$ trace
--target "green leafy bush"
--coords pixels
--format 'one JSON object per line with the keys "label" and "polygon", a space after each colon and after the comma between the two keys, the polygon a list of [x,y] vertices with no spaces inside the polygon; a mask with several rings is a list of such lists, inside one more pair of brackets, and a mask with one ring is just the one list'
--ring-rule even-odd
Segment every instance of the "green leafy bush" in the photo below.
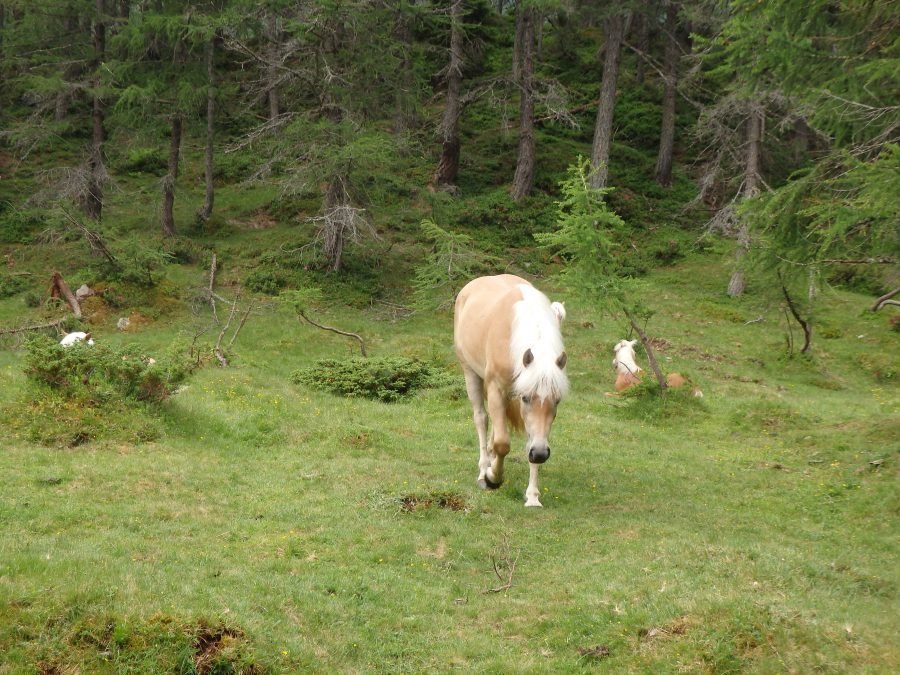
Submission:
{"label": "green leafy bush", "polygon": [[47,226],[44,216],[37,211],[18,209],[13,207],[7,202],[0,202],[0,243],[16,244],[30,242],[39,228]]}
{"label": "green leafy bush", "polygon": [[4,274],[0,274],[0,298],[10,297],[15,295],[26,289],[28,285],[27,281],[24,277]]}
{"label": "green leafy bush", "polygon": [[419,360],[401,357],[365,358],[358,357],[344,360],[322,359],[313,367],[295,372],[292,376],[293,381],[335,394],[350,397],[362,397],[388,402],[394,402],[419,389],[440,386],[449,383],[447,374]]}
{"label": "green leafy bush", "polygon": [[69,399],[75,399],[97,404],[118,399],[157,403],[168,397],[190,372],[187,360],[172,354],[153,360],[141,355],[134,345],[119,350],[101,344],[91,345],[79,343],[64,348],[51,338],[39,336],[26,343],[25,375],[34,383],[48,387]]}
{"label": "green leafy bush", "polygon": [[248,274],[244,281],[244,286],[250,290],[259,293],[273,296],[278,294],[281,289],[287,284],[283,275],[276,271],[270,268],[261,268],[255,270]]}
{"label": "green leafy bush", "polygon": [[144,173],[161,176],[167,171],[167,162],[166,158],[161,150],[156,148],[131,148],[120,162],[118,168],[127,173]]}

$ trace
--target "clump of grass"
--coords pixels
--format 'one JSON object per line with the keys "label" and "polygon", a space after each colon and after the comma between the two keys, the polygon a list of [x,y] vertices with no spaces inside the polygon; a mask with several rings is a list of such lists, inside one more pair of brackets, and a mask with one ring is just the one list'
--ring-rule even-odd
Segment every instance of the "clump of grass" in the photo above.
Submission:
{"label": "clump of grass", "polygon": [[677,388],[668,387],[664,392],[652,376],[646,376],[638,383],[621,393],[623,398],[628,401],[628,405],[621,408],[622,414],[627,417],[655,423],[675,419],[685,419],[704,414],[708,412],[702,398],[695,397],[690,386],[685,386]]}
{"label": "clump of grass", "polygon": [[356,358],[342,360],[328,359],[319,360],[313,367],[297,371],[291,376],[294,383],[303,384],[341,396],[366,398],[387,402],[395,402],[420,389],[449,384],[449,376],[441,370],[419,360],[402,357]]}
{"label": "clump of grass", "polygon": [[130,618],[106,613],[77,616],[53,622],[47,632],[36,632],[26,640],[35,655],[39,672],[104,672],[111,668],[116,672],[174,672],[203,674],[212,673],[241,673],[252,675],[268,672],[251,649],[244,630],[221,621],[213,621],[202,617],[188,620],[160,614],[145,618]]}

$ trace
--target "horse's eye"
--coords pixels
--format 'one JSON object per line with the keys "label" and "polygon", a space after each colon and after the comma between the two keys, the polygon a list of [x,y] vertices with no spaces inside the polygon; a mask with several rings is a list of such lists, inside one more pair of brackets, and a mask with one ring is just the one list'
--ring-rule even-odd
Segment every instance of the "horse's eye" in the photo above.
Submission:
{"label": "horse's eye", "polygon": [[561,399],[556,399],[554,402],[554,406],[558,406],[560,402]]}
{"label": "horse's eye", "polygon": [[532,399],[528,396],[523,396],[522,399],[523,403],[527,404],[526,405],[530,404],[531,400]]}

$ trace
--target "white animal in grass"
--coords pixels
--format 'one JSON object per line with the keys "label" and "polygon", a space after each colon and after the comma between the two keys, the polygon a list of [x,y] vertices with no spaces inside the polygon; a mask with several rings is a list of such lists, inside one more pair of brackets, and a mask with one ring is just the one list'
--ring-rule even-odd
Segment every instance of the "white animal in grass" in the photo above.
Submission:
{"label": "white animal in grass", "polygon": [[91,332],[84,332],[76,331],[65,335],[60,341],[60,345],[67,347],[79,342],[85,342],[89,345],[95,345]]}
{"label": "white animal in grass", "polygon": [[[634,347],[638,340],[621,340],[614,347],[615,358],[611,361],[616,372],[616,380],[614,385],[616,392],[621,392],[638,383],[644,372],[636,363]],[[686,385],[691,386],[691,395],[702,399],[703,393],[698,387],[693,385],[681,373],[668,373],[666,377],[667,387],[676,388]]]}

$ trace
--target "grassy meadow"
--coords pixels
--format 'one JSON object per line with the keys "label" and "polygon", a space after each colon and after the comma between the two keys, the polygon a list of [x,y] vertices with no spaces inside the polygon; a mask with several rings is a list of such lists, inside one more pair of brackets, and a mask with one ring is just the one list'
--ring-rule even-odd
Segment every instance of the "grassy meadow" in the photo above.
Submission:
{"label": "grassy meadow", "polygon": [[[311,672],[889,672],[899,663],[897,600],[898,337],[884,316],[865,311],[870,297],[834,290],[823,300],[813,358],[786,358],[784,320],[777,298],[754,293],[736,302],[723,295],[728,273],[720,250],[693,254],[647,275],[638,291],[658,312],[649,325],[665,368],[689,374],[706,396],[612,398],[611,346],[625,335],[625,325],[580,304],[547,280],[535,280],[552,298],[568,302],[564,329],[573,394],[562,404],[552,437],[553,457],[541,470],[543,510],[522,506],[528,470],[518,437],[503,487],[493,493],[478,490],[476,436],[452,346],[450,312],[397,313],[391,304],[323,303],[314,312],[320,322],[362,334],[371,355],[416,357],[452,375],[453,384],[427,389],[397,403],[342,398],[292,383],[290,374],[324,359],[357,354],[356,342],[302,323],[282,304],[260,300],[235,342],[228,369],[210,360],[159,406],[118,414],[97,437],[78,436],[79,412],[71,410],[52,441],[35,431],[61,411],[43,407],[23,373],[23,349],[11,339],[0,352],[3,447],[0,465],[0,673]],[[205,286],[206,261],[171,267],[129,332],[115,331],[116,309],[98,319],[94,337],[108,345],[137,344],[149,355],[190,338],[212,319],[206,305],[191,311],[190,288]],[[236,230],[220,250],[223,289],[241,273],[240,252],[252,237],[275,237],[274,230]],[[21,297],[0,299],[0,318],[8,324],[23,312]],[[19,269],[39,269],[46,251],[19,249]]]}

